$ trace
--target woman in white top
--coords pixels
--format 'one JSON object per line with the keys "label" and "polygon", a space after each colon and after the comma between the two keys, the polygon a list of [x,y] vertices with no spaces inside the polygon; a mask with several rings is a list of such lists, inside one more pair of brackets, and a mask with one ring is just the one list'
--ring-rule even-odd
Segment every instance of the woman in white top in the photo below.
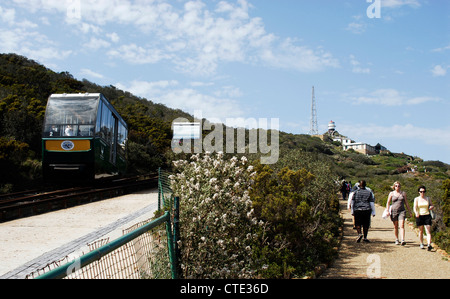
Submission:
{"label": "woman in white top", "polygon": [[416,218],[416,224],[419,229],[420,248],[424,250],[423,239],[423,231],[425,226],[427,238],[428,247],[427,245],[428,251],[434,249],[431,245],[431,226],[432,218],[430,212],[434,207],[432,206],[431,201],[428,197],[425,197],[426,190],[425,186],[420,186],[418,189],[420,195],[414,199],[414,211]]}

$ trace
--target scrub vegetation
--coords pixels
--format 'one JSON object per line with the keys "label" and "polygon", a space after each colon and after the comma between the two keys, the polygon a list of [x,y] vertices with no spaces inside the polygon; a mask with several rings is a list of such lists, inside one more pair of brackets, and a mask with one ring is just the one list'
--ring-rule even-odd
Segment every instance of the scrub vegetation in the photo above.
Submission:
{"label": "scrub vegetation", "polygon": [[258,154],[234,155],[217,153],[196,155],[172,153],[171,146],[172,137],[171,124],[174,119],[181,117],[192,120],[192,116],[180,110],[172,109],[110,86],[100,86],[86,80],[78,80],[66,72],[57,73],[27,58],[14,54],[0,54],[0,194],[41,186],[41,147],[42,125],[48,96],[53,93],[103,93],[129,125],[128,156],[130,173],[148,173],[160,167],[173,171],[173,190],[181,197],[182,231],[183,272],[185,277],[238,278],[254,277],[269,278],[293,278],[311,274],[318,265],[331,262],[335,256],[341,222],[339,215],[339,187],[341,180],[356,182],[364,178],[374,192],[377,203],[384,206],[394,181],[400,181],[411,206],[419,185],[425,185],[436,207],[437,216],[433,224],[433,239],[443,249],[450,252],[450,166],[439,161],[427,161],[402,153],[389,153],[367,156],[351,151],[343,151],[339,143],[304,135],[297,135],[280,132],[280,160],[274,165],[260,165]]}

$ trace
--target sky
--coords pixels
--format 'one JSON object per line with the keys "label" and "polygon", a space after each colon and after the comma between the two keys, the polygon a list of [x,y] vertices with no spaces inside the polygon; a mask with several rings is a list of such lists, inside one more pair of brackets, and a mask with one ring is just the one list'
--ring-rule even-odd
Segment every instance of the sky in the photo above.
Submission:
{"label": "sky", "polygon": [[356,141],[375,145],[379,143],[394,152],[402,152],[429,160],[450,161],[450,1],[444,0],[211,0],[135,0],[1,0],[0,5],[0,53],[16,53],[34,60],[57,72],[69,72],[78,80],[86,79],[100,85],[112,85],[154,102],[191,113],[200,110],[203,117],[225,123],[227,119],[279,119],[280,131],[296,134],[308,134],[310,130],[312,89],[314,85],[319,132],[326,132],[329,121],[334,120],[338,132]]}

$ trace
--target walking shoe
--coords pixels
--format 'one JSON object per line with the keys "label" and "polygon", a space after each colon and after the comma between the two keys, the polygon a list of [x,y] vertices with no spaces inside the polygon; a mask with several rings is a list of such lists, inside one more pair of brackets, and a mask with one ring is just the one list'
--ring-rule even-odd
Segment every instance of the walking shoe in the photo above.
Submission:
{"label": "walking shoe", "polygon": [[363,237],[363,235],[362,234],[358,235],[358,236],[356,240],[357,243],[361,243],[360,242]]}
{"label": "walking shoe", "polygon": [[399,245],[400,244],[398,239],[395,240],[395,245]]}
{"label": "walking shoe", "polygon": [[430,245],[428,245],[427,248],[428,251],[430,251],[434,248]]}
{"label": "walking shoe", "polygon": [[420,249],[424,249],[424,244],[420,244]]}
{"label": "walking shoe", "polygon": [[407,242],[403,241],[401,243],[402,246],[406,245],[406,243]]}
{"label": "walking shoe", "polygon": [[370,243],[370,239],[369,241],[366,237],[365,239],[364,237],[363,242]]}

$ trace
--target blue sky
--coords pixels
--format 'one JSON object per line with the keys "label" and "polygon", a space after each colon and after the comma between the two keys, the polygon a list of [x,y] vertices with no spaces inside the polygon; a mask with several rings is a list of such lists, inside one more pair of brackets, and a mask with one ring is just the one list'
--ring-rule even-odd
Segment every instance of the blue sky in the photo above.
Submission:
{"label": "blue sky", "polygon": [[[102,1],[80,0],[3,0],[0,4],[0,53],[14,52],[35,60],[56,71],[68,71],[77,79],[85,79],[101,85],[112,85],[159,103],[191,113],[200,109],[205,118],[218,118],[224,122],[229,118],[279,118],[281,131],[306,134],[310,131],[311,87],[315,85],[319,131],[324,132],[330,120],[335,120],[338,132],[355,140],[374,145],[379,142],[390,150],[419,156],[427,160],[440,160],[450,164],[450,1],[424,0],[353,0],[346,1],[326,0],[171,0]],[[380,3],[379,9],[367,9]]]}

